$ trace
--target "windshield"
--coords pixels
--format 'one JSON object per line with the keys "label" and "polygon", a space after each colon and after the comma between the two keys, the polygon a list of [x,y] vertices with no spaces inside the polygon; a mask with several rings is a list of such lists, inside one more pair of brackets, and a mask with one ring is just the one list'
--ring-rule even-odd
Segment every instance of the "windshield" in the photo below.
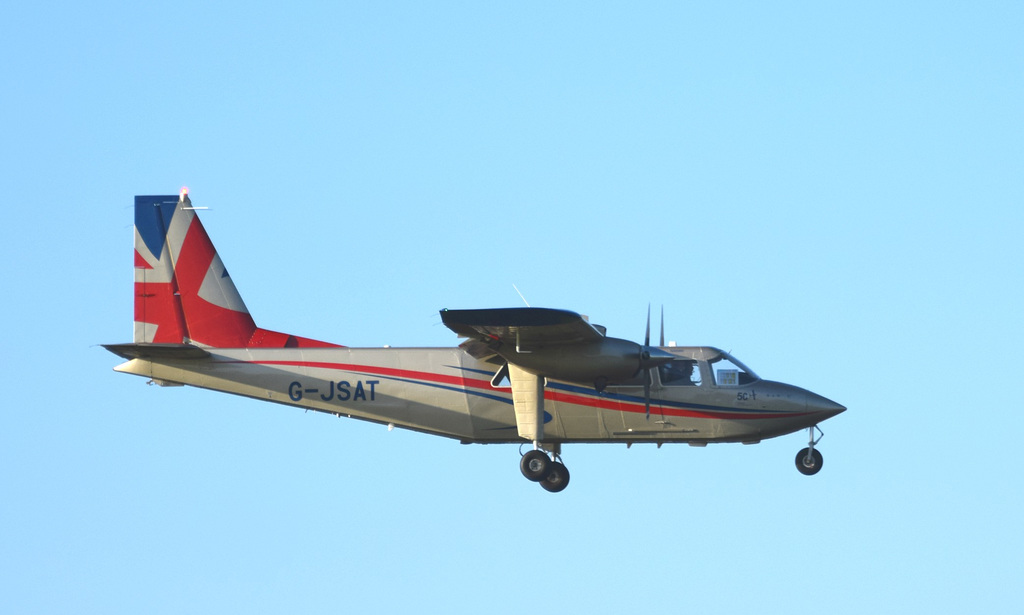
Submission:
{"label": "windshield", "polygon": [[760,379],[751,370],[727,353],[724,352],[709,360],[709,365],[716,385],[720,387],[736,386],[740,386],[752,383]]}

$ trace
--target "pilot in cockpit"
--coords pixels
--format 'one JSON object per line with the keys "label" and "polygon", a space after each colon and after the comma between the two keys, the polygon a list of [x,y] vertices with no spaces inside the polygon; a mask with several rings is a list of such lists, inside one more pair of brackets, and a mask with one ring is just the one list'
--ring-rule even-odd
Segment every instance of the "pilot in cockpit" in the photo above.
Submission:
{"label": "pilot in cockpit", "polygon": [[659,367],[661,381],[663,385],[688,386],[694,386],[699,384],[699,379],[695,382],[693,378],[694,370],[696,366],[695,361],[686,359],[678,359]]}

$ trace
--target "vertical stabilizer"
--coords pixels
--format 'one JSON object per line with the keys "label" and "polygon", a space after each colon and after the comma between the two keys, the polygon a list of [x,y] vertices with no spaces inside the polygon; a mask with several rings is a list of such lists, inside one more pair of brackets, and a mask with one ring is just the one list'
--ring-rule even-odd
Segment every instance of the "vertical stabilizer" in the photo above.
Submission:
{"label": "vertical stabilizer", "polygon": [[134,342],[139,343],[189,343],[213,347],[289,347],[334,345],[261,329],[257,327],[191,204],[187,191],[183,189],[179,196],[135,196],[135,279]]}
{"label": "vertical stabilizer", "polygon": [[173,266],[166,243],[167,229],[177,208],[178,196],[135,196],[134,313],[134,343],[181,343],[188,338],[179,294],[176,287]]}

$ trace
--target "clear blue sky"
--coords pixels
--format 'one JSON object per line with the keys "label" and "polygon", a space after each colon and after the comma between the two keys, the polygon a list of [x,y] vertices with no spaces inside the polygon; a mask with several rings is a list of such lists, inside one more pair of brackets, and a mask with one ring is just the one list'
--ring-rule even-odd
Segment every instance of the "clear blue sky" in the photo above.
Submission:
{"label": "clear blue sky", "polygon": [[[119,3],[17,3],[3,10],[0,174],[5,191],[0,243],[5,333],[0,356],[0,611],[7,613],[356,612],[690,611],[719,613],[1016,612],[1022,559],[1022,255],[1024,139],[1024,6],[1020,3],[715,3],[712,9],[681,3],[355,3],[306,4]],[[132,195],[175,192],[186,184],[249,308],[261,326],[356,346],[457,344],[436,314],[439,308],[519,306],[513,282],[533,305],[577,310],[621,337],[641,340],[647,304],[665,305],[669,340],[726,347],[763,376],[804,386],[851,408],[823,426],[824,470],[808,479],[792,467],[804,433],[742,447],[573,445],[563,452],[574,481],[556,497],[521,478],[515,446],[475,446],[193,389],[161,389],[111,370],[120,361],[96,344],[131,341]]]}

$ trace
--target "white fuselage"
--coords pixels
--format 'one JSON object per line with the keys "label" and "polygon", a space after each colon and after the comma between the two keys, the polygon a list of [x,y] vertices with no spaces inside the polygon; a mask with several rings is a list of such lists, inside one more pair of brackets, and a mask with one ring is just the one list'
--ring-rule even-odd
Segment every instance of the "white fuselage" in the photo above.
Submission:
{"label": "white fuselage", "polygon": [[[209,348],[210,357],[179,359],[133,359],[115,368],[119,371],[148,377],[161,384],[183,384],[456,438],[465,443],[520,442],[510,388],[490,384],[499,366],[475,359],[459,348],[384,348],[233,349]],[[712,441],[751,442],[796,431],[823,420],[823,410],[815,406],[817,395],[793,386],[762,380],[739,386],[717,386],[707,378],[700,386],[667,386],[654,382],[650,416],[646,417],[642,386],[610,386],[599,394],[594,388],[549,380],[544,391],[544,442],[685,442],[700,444]]]}

